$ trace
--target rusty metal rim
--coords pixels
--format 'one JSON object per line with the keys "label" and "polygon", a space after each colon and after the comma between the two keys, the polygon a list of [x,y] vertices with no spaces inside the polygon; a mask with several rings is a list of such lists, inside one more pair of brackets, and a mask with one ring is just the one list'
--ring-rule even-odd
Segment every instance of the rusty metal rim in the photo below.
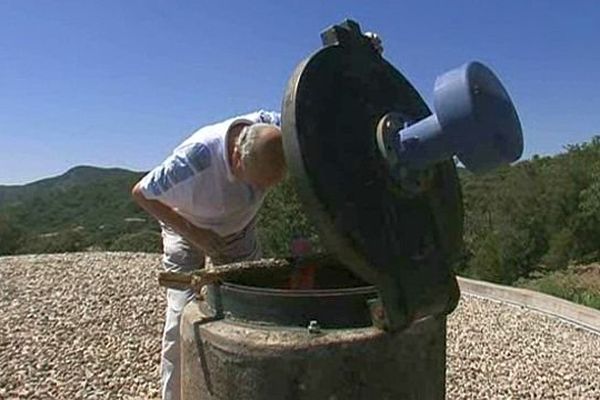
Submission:
{"label": "rusty metal rim", "polygon": [[376,294],[377,290],[375,286],[371,285],[351,288],[299,290],[283,289],[269,288],[236,284],[227,282],[225,282],[220,285],[226,288],[233,292],[245,293],[266,294],[275,296],[294,297],[321,297],[325,296],[329,297],[338,296],[344,296],[366,294]]}
{"label": "rusty metal rim", "polygon": [[318,324],[319,328],[328,329],[367,327],[373,325],[368,302],[378,297],[378,292],[374,286],[366,286],[350,288],[311,290],[290,290],[259,287],[228,283],[208,285],[205,297],[206,306],[211,309],[216,318],[224,318],[254,325],[270,325],[282,327],[307,327],[311,324]]}

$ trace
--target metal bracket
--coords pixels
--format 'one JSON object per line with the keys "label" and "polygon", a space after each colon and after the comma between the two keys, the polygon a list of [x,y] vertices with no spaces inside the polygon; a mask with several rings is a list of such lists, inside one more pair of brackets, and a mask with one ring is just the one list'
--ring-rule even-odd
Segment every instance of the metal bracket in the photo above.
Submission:
{"label": "metal bracket", "polygon": [[322,42],[324,46],[339,45],[348,47],[352,46],[353,47],[367,49],[381,57],[383,50],[380,37],[370,32],[363,34],[361,31],[359,24],[352,20],[347,19],[340,24],[329,27],[321,33]]}
{"label": "metal bracket", "polygon": [[403,144],[399,142],[400,138],[398,132],[407,126],[407,119],[397,112],[389,112],[380,119],[376,129],[376,139],[379,151],[386,162],[391,176],[398,182],[398,191],[404,196],[413,197],[422,193],[430,188],[432,184],[433,174],[431,169],[427,169],[419,170],[410,168],[404,164],[399,156],[399,150]]}

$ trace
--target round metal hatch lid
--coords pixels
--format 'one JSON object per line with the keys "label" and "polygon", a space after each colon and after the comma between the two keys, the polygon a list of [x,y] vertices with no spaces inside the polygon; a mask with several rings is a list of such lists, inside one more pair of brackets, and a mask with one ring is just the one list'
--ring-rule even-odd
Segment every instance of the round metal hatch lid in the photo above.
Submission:
{"label": "round metal hatch lid", "polygon": [[410,319],[417,314],[439,314],[447,307],[452,277],[446,261],[458,252],[462,235],[462,206],[458,181],[452,160],[443,161],[429,169],[421,193],[407,197],[391,175],[377,145],[376,128],[380,119],[392,110],[404,115],[407,122],[414,122],[432,114],[413,86],[393,67],[367,44],[347,37],[319,50],[299,65],[289,81],[283,103],[283,121],[284,149],[290,172],[306,211],[319,230],[324,244],[340,261],[364,279],[383,289],[392,285],[397,289],[397,299]]}

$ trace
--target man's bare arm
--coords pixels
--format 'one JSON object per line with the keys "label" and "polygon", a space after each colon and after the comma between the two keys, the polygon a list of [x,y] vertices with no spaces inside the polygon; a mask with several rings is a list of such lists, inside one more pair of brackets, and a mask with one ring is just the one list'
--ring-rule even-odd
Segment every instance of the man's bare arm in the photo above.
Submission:
{"label": "man's bare arm", "polygon": [[132,188],[132,197],[137,204],[154,217],[170,226],[174,230],[193,245],[198,247],[210,255],[218,253],[224,243],[223,239],[211,230],[199,228],[188,221],[170,207],[159,201],[148,199],[143,195],[138,183]]}

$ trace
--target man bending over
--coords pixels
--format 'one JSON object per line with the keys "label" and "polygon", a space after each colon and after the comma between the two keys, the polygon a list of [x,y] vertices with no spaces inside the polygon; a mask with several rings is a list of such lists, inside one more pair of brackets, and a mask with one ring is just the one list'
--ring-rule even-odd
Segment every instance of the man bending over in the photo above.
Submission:
{"label": "man bending over", "polygon": [[[176,272],[188,272],[205,266],[205,258],[209,257],[214,265],[260,258],[261,252],[255,229],[256,216],[267,190],[281,181],[286,173],[279,114],[262,110],[201,128],[177,147],[165,161],[141,179],[132,190],[133,199],[144,209],[159,220],[162,229],[163,249],[163,265],[166,270]],[[161,375],[162,385],[161,394],[163,400],[175,400],[180,398],[180,358],[179,325],[183,308],[194,296],[190,290],[167,289],[167,301],[166,318],[162,342]]]}

